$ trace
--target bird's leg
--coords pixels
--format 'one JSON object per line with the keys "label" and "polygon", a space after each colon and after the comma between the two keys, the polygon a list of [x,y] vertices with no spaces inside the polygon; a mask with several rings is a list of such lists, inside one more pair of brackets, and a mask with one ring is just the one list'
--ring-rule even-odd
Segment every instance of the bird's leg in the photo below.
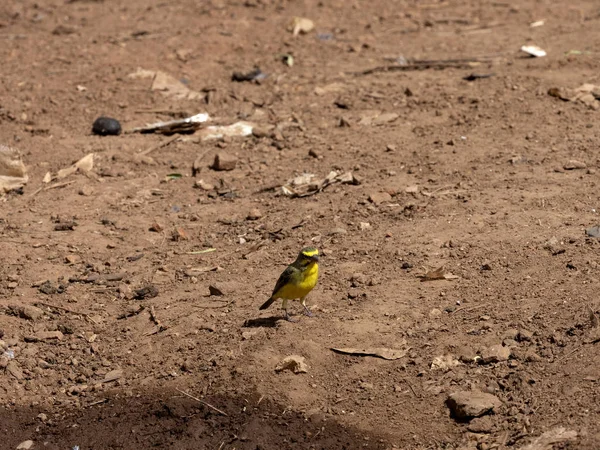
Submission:
{"label": "bird's leg", "polygon": [[292,318],[289,314],[287,307],[287,303],[288,301],[287,299],[283,299],[282,307],[285,313],[284,318],[288,321],[293,323],[298,321],[297,320]]}
{"label": "bird's leg", "polygon": [[307,296],[303,297],[301,301],[302,305],[304,308],[304,314],[309,317],[313,317],[313,314],[307,306],[306,303],[306,297]]}

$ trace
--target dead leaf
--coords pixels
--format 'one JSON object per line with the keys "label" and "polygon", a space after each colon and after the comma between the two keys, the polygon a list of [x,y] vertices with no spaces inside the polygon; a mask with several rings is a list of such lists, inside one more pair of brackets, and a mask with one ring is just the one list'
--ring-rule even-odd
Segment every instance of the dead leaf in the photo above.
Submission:
{"label": "dead leaf", "polygon": [[421,281],[446,280],[458,279],[459,277],[445,270],[445,266],[442,266],[434,270],[427,272],[423,275],[420,275]]}
{"label": "dead leaf", "polygon": [[63,179],[79,171],[84,174],[88,173],[92,170],[94,161],[94,154],[90,153],[82,158],[73,165],[58,171],[55,178],[58,179]]}
{"label": "dead leaf", "polygon": [[222,126],[210,126],[203,129],[198,132],[202,140],[207,140],[222,139],[225,137],[244,137],[252,135],[254,124],[247,122],[241,121],[230,125]]}
{"label": "dead leaf", "polygon": [[401,358],[405,356],[410,348],[410,347],[403,349],[379,348],[331,348],[332,351],[343,354],[358,356],[366,356],[377,357],[382,358],[388,360],[396,360]]}
{"label": "dead leaf", "polygon": [[27,183],[28,179],[26,172],[26,168],[21,158],[20,152],[13,148],[0,144],[0,193],[7,192],[23,187]]}
{"label": "dead leaf", "polygon": [[153,78],[151,89],[162,92],[166,96],[173,97],[176,99],[183,99],[192,100],[203,99],[205,95],[199,92],[191,90],[176,78],[162,71],[153,71],[139,68],[136,72],[129,74],[129,78],[136,79]]}
{"label": "dead leaf", "polygon": [[305,362],[305,358],[301,356],[297,355],[292,355],[285,358],[280,362],[278,364],[275,369],[276,372],[280,372],[285,370],[289,370],[297,374],[301,373],[305,373],[308,371],[308,367]]}
{"label": "dead leaf", "polygon": [[52,180],[52,176],[51,172],[47,172],[44,177],[42,181],[42,182],[46,184],[51,182]]}
{"label": "dead leaf", "polygon": [[313,30],[315,26],[314,22],[310,19],[302,17],[294,17],[288,26],[288,30],[292,32],[294,36],[296,36],[301,33],[304,34],[308,33]]}

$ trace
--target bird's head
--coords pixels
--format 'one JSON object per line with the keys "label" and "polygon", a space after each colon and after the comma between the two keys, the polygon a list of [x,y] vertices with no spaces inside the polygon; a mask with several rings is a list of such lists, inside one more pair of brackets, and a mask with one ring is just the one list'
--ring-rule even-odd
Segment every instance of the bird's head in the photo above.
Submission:
{"label": "bird's head", "polygon": [[318,263],[319,259],[319,252],[317,248],[313,247],[304,247],[300,252],[297,258],[298,263],[303,266],[307,266],[313,263]]}

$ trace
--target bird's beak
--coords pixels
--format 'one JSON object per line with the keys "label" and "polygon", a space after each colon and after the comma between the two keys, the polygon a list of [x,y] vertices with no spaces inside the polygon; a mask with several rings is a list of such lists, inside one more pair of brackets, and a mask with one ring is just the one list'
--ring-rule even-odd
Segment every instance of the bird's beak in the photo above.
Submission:
{"label": "bird's beak", "polygon": [[312,261],[317,263],[318,261],[319,263],[319,256],[317,255],[313,255],[311,258]]}

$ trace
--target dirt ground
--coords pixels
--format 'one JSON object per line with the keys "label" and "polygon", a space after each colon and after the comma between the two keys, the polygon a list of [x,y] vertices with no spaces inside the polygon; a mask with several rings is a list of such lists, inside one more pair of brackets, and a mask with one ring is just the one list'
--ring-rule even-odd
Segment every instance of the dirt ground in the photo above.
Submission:
{"label": "dirt ground", "polygon": [[[600,127],[594,102],[565,101],[548,94],[550,88],[573,89],[585,83],[600,84],[600,6],[597,1],[433,1],[140,0],[24,0],[0,5],[0,143],[19,149],[30,174],[28,185],[3,197],[0,214],[0,426],[4,450],[31,439],[34,449],[313,449],[600,448],[599,240],[585,233],[599,222]],[[282,270],[306,244],[319,247],[322,256],[320,282],[307,301],[316,315],[306,318],[295,303],[296,324],[280,320],[280,306],[258,312]],[[255,124],[254,135],[203,141],[197,134],[167,136],[135,133],[107,136],[92,135],[92,124],[99,115],[117,118],[125,129],[204,112],[211,114],[213,124],[226,125],[242,120]],[[502,402],[489,414],[468,421],[452,418],[446,399],[457,391],[489,393]],[[331,172],[352,174],[352,183],[337,182],[302,198],[285,195],[282,186],[306,172],[322,180]],[[167,73],[189,90],[180,95],[153,88],[155,79],[131,76],[141,69]],[[332,352],[341,347],[394,349],[401,358],[392,360]],[[43,179],[93,152],[93,169],[43,183]],[[290,355],[304,356],[308,372],[274,371],[280,361]],[[210,167],[217,152],[238,158],[234,170],[220,172]],[[315,30],[294,36],[288,27],[294,16],[313,19]],[[249,71],[258,66],[267,77],[251,82],[233,82],[232,73]],[[548,56],[534,59],[519,51],[521,45],[539,45]],[[441,267],[446,279],[426,281],[421,276]],[[561,428],[570,439],[544,439]]]}

